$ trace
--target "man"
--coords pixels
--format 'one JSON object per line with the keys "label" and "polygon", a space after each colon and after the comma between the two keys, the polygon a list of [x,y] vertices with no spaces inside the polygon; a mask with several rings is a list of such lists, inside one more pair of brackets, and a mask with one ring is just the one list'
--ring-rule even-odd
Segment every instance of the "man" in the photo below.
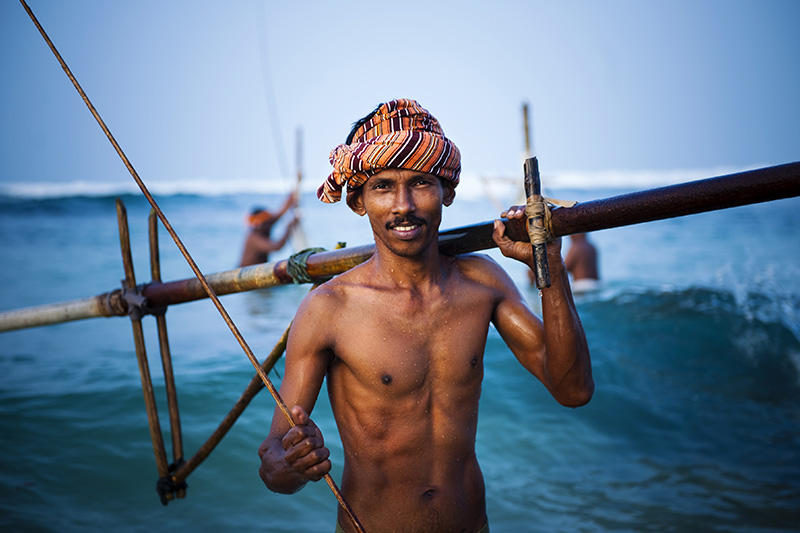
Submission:
{"label": "man", "polygon": [[[334,170],[317,195],[327,203],[339,200],[344,183],[348,184],[347,203],[356,213],[368,216],[375,239],[375,253],[369,260],[315,289],[300,305],[290,331],[280,392],[297,426],[292,428],[277,409],[267,438],[260,447],[260,475],[269,490],[293,494],[308,482],[320,480],[331,468],[321,432],[309,417],[325,377],[345,453],[341,491],[366,531],[488,532],[483,478],[475,454],[475,438],[483,369],[483,354],[490,323],[494,325],[517,358],[562,404],[575,407],[588,403],[594,390],[586,340],[572,301],[558,242],[548,246],[552,286],[542,291],[543,322],[530,311],[510,278],[497,263],[482,255],[444,256],[438,252],[438,231],[443,207],[452,204],[461,167],[459,150],[444,135],[437,121],[414,100],[397,100],[379,106],[374,113],[357,122],[345,145],[340,145],[330,154]],[[501,222],[495,221],[494,238],[505,255],[532,265],[531,244],[510,241]],[[354,526],[340,508],[337,531],[354,531]],[[524,208],[511,208],[505,214],[510,218],[524,218]]]}
{"label": "man", "polygon": [[588,239],[585,233],[578,233],[570,236],[571,243],[565,259],[565,263],[567,270],[572,276],[572,290],[576,292],[590,292],[598,290],[600,287],[597,254],[596,248]]}
{"label": "man", "polygon": [[247,219],[250,230],[245,240],[243,251],[239,266],[242,267],[267,262],[269,258],[269,253],[280,250],[285,244],[298,221],[297,216],[289,223],[283,236],[279,239],[273,240],[271,236],[271,231],[275,223],[291,208],[297,205],[297,192],[295,191],[288,195],[282,207],[276,212],[271,212],[262,208],[255,208]]}

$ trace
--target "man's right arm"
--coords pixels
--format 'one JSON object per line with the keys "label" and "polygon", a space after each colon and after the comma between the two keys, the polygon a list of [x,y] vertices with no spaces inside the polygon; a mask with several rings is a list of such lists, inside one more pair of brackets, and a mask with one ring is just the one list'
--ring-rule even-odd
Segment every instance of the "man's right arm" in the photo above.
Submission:
{"label": "man's right arm", "polygon": [[272,491],[282,493],[294,493],[301,489],[307,482],[320,480],[330,470],[329,451],[325,446],[321,432],[309,417],[316,401],[331,358],[326,347],[326,328],[319,328],[319,324],[327,322],[324,318],[327,313],[322,307],[325,299],[315,298],[318,288],[301,303],[292,325],[287,344],[285,371],[279,392],[287,406],[290,406],[294,427],[290,425],[282,410],[276,407],[269,435],[259,447],[261,462],[259,473],[266,486]]}
{"label": "man's right arm", "polygon": [[284,233],[282,237],[276,241],[270,241],[271,245],[273,249],[269,251],[277,251],[284,247],[290,236],[292,231],[297,225],[299,223],[299,219],[295,217],[286,227]]}
{"label": "man's right arm", "polygon": [[276,221],[282,217],[289,209],[297,205],[298,197],[298,192],[295,190],[288,195],[284,203],[275,215],[274,219]]}

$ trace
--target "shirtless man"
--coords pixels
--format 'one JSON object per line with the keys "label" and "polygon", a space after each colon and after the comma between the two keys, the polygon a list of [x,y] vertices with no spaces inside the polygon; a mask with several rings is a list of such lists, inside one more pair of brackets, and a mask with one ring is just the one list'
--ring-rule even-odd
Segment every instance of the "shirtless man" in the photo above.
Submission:
{"label": "shirtless man", "polygon": [[293,229],[299,221],[296,217],[289,223],[283,236],[276,240],[272,238],[271,233],[274,224],[291,208],[297,205],[297,192],[295,191],[288,195],[283,205],[276,213],[260,208],[255,209],[247,219],[250,230],[245,240],[243,251],[239,266],[243,267],[267,262],[270,253],[280,250],[286,243]]}
{"label": "shirtless man", "polygon": [[572,290],[576,292],[588,292],[596,290],[600,288],[598,267],[597,250],[584,233],[578,233],[570,236],[571,243],[565,259],[565,263],[567,270],[572,276]]}
{"label": "shirtless man", "polygon": [[[277,408],[269,435],[259,448],[261,477],[269,490],[291,494],[328,473],[331,465],[321,432],[309,417],[325,379],[345,454],[341,491],[366,531],[488,532],[484,480],[474,452],[484,353],[489,326],[492,322],[519,361],[563,405],[577,407],[590,401],[594,388],[586,340],[572,300],[558,241],[548,246],[552,286],[542,291],[543,322],[532,313],[504,269],[484,255],[443,256],[438,252],[438,232],[443,207],[453,203],[461,157],[433,118],[413,100],[397,100],[380,106],[375,114],[359,121],[345,144],[332,151],[333,174],[317,194],[325,201],[337,201],[344,181],[348,183],[347,203],[357,214],[368,216],[377,248],[371,259],[313,290],[299,306],[288,340],[285,373],[279,390],[297,426],[292,429]],[[533,265],[531,245],[506,238],[504,224],[497,220],[493,236],[503,254]],[[354,526],[340,508],[337,531],[354,531]],[[504,212],[508,218],[524,218],[524,207]],[[408,156],[399,165],[397,154]]]}

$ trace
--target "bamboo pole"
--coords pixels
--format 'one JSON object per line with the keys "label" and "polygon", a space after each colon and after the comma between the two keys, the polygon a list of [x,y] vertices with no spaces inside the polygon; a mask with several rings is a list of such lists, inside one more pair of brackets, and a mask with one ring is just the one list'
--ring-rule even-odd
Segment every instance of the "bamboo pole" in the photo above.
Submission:
{"label": "bamboo pole", "polygon": [[87,298],[54,303],[8,311],[0,313],[0,332],[57,324],[91,318],[123,316],[127,314],[127,304],[122,300],[120,289],[110,292]]}
{"label": "bamboo pole", "polygon": [[[173,463],[175,467],[183,463],[183,444],[177,395],[168,336],[168,332],[166,320],[166,308],[156,314],[156,320],[162,366],[164,376],[170,426],[170,433],[173,455]],[[148,230],[150,250],[151,278],[153,282],[161,282],[160,258],[158,240],[158,221],[155,213],[152,209],[148,218]],[[186,493],[186,487],[179,485],[175,493],[179,498],[184,498]]]}
{"label": "bamboo pole", "polygon": [[[775,200],[800,196],[800,161],[787,164],[658,188],[582,203],[570,208],[557,208],[552,211],[552,232],[555,237],[613,228]],[[0,313],[0,332],[97,317],[124,316],[129,311],[118,290],[84,299],[8,311]],[[282,260],[209,275],[205,277],[218,296],[272,287],[293,282],[287,271],[288,260]],[[375,250],[373,244],[313,254],[308,259],[308,272],[313,279],[321,279],[340,274],[367,260]],[[451,255],[489,249],[496,246],[492,239],[493,221],[441,231],[439,247],[442,252]],[[196,278],[149,284],[141,289],[150,306],[157,307],[189,302],[208,297],[202,285]],[[508,224],[508,234],[513,240],[528,241],[524,220],[515,220]]]}

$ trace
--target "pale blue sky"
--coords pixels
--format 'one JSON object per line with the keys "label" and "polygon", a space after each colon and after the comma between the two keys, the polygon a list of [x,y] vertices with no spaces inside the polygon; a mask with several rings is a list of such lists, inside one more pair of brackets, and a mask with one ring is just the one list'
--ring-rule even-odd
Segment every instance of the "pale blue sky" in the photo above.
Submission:
{"label": "pale blue sky", "polygon": [[[28,0],[32,8],[145,182],[184,180],[286,180],[295,171],[295,130],[304,129],[304,171],[309,182],[320,183],[328,173],[328,152],[345,138],[351,123],[382,101],[399,97],[414,98],[436,115],[462,152],[465,175],[519,175],[523,145],[521,104],[531,103],[535,151],[544,172],[579,171],[748,168],[800,161],[800,1],[739,1],[491,1],[325,2],[189,1]],[[0,2],[0,102],[0,182],[131,180],[120,161],[17,0]],[[283,154],[277,154],[271,93],[276,105]]]}

